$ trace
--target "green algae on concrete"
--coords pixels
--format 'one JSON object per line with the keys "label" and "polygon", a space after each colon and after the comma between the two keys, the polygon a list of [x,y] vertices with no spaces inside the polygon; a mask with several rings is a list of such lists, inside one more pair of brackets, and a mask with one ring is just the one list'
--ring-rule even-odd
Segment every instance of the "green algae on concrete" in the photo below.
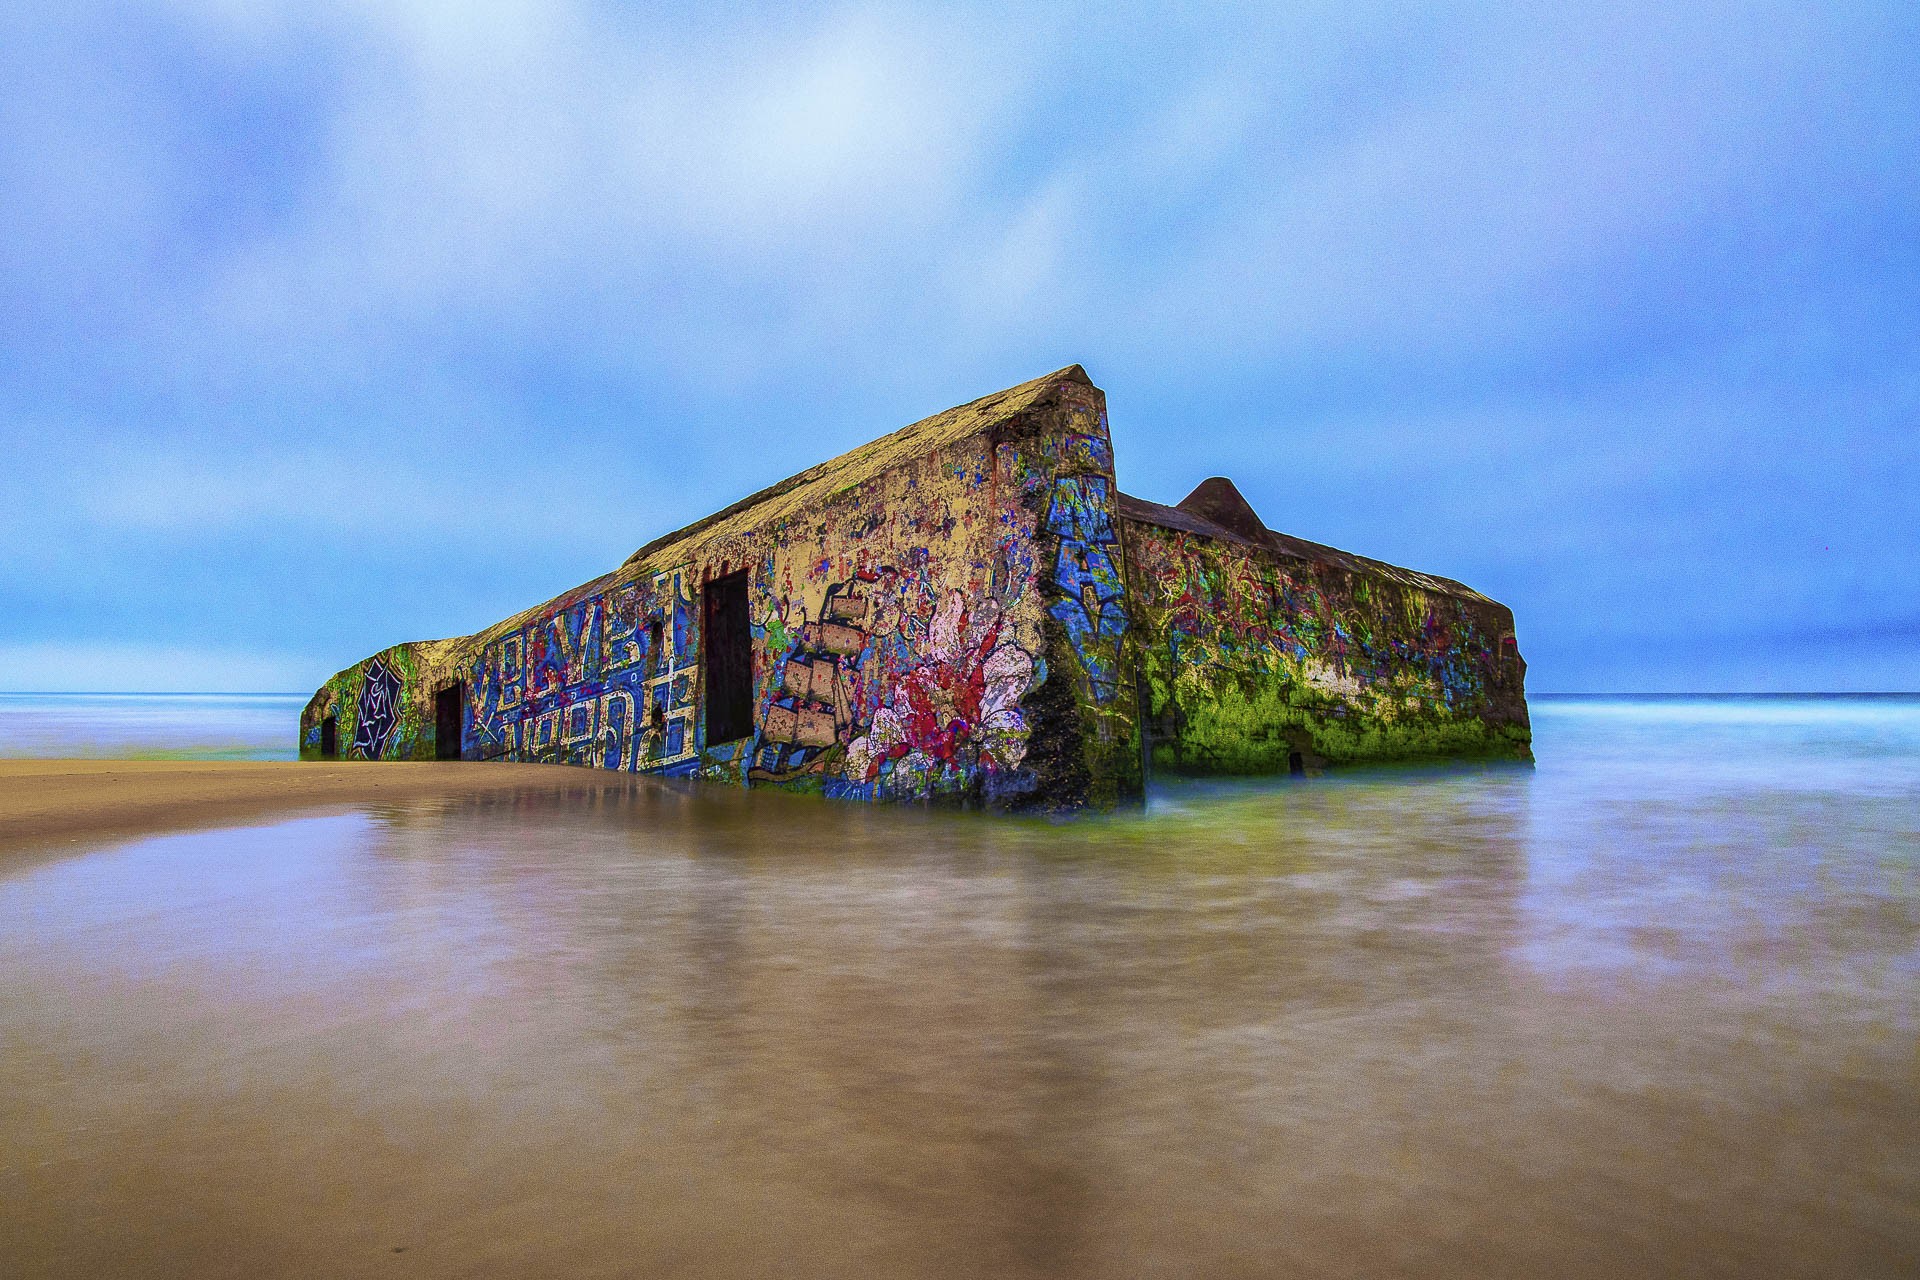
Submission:
{"label": "green algae on concrete", "polygon": [[1146,722],[1153,766],[1183,772],[1238,774],[1297,771],[1333,764],[1443,757],[1531,758],[1520,661],[1509,610],[1457,583],[1396,568],[1269,532],[1228,482],[1214,479],[1176,508],[1128,498],[1121,504],[1142,685],[1152,703]]}

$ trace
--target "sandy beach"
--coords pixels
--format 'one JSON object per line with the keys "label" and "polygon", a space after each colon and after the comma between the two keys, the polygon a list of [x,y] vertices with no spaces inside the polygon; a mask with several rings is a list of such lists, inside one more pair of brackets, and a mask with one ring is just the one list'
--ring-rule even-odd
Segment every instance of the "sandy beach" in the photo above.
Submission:
{"label": "sandy beach", "polygon": [[627,789],[637,784],[627,775],[562,766],[525,764],[221,762],[47,759],[0,759],[0,853],[59,846],[92,838],[215,825],[328,806],[531,791],[571,794]]}

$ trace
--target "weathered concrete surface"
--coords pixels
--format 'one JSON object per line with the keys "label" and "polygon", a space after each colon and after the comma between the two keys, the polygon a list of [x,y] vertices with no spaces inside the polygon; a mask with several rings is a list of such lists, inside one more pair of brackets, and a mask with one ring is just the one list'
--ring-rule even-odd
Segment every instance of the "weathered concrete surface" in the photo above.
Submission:
{"label": "weathered concrete surface", "polygon": [[1149,690],[1148,742],[1155,766],[1190,772],[1251,773],[1317,770],[1329,763],[1466,755],[1529,758],[1531,738],[1523,692],[1524,671],[1510,610],[1458,583],[1397,568],[1269,531],[1228,480],[1213,477],[1174,509],[1123,495],[1120,501],[1143,686]]}
{"label": "weathered concrete surface", "polygon": [[[768,488],[706,519],[645,544],[616,571],[467,638],[396,646],[334,676],[302,714],[302,757],[323,755],[323,723],[332,719],[338,753],[353,759],[429,759],[442,753],[436,699],[452,690],[447,745],[463,759],[535,761],[698,776],[869,800],[953,799],[1024,810],[1105,806],[1141,792],[1145,763],[1238,771],[1288,767],[1290,748],[1320,761],[1473,751],[1526,752],[1518,655],[1479,649],[1511,643],[1511,616],[1466,588],[1269,532],[1228,481],[1209,481],[1177,509],[1119,495],[1103,394],[1074,366],[926,419]],[[743,573],[751,708],[729,741],[712,740],[709,699],[726,674],[725,620],[708,625],[709,583]],[[1224,623],[1192,616],[1227,581],[1259,584],[1265,594],[1233,604]],[[1143,751],[1141,696],[1151,701]]]}

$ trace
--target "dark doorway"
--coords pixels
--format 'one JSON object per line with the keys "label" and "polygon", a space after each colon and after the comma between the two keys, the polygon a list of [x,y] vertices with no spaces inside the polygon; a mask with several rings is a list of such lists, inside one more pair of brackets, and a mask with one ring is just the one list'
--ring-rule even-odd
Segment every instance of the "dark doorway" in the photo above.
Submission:
{"label": "dark doorway", "polygon": [[752,731],[753,677],[747,575],[742,571],[708,581],[704,594],[704,627],[706,743],[710,746],[748,736]]}
{"label": "dark doorway", "polygon": [[1291,751],[1288,756],[1288,768],[1290,776],[1300,777],[1305,775],[1305,765],[1303,753],[1299,751]]}
{"label": "dark doorway", "polygon": [[462,755],[463,706],[465,693],[464,681],[458,681],[436,693],[436,760],[460,759]]}
{"label": "dark doorway", "polygon": [[320,732],[320,753],[323,758],[337,758],[338,753],[337,742],[337,716],[329,715],[322,720]]}

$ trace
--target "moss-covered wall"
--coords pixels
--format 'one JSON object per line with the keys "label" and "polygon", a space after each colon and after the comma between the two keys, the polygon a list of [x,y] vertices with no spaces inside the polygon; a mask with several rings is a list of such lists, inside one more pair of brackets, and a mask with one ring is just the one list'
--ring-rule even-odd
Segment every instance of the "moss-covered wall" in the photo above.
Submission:
{"label": "moss-covered wall", "polygon": [[1256,547],[1128,518],[1123,524],[1141,670],[1151,698],[1150,731],[1154,767],[1188,772],[1263,773],[1335,763],[1445,756],[1529,757],[1530,736],[1511,612],[1490,600],[1415,587],[1393,578],[1275,553]]}

